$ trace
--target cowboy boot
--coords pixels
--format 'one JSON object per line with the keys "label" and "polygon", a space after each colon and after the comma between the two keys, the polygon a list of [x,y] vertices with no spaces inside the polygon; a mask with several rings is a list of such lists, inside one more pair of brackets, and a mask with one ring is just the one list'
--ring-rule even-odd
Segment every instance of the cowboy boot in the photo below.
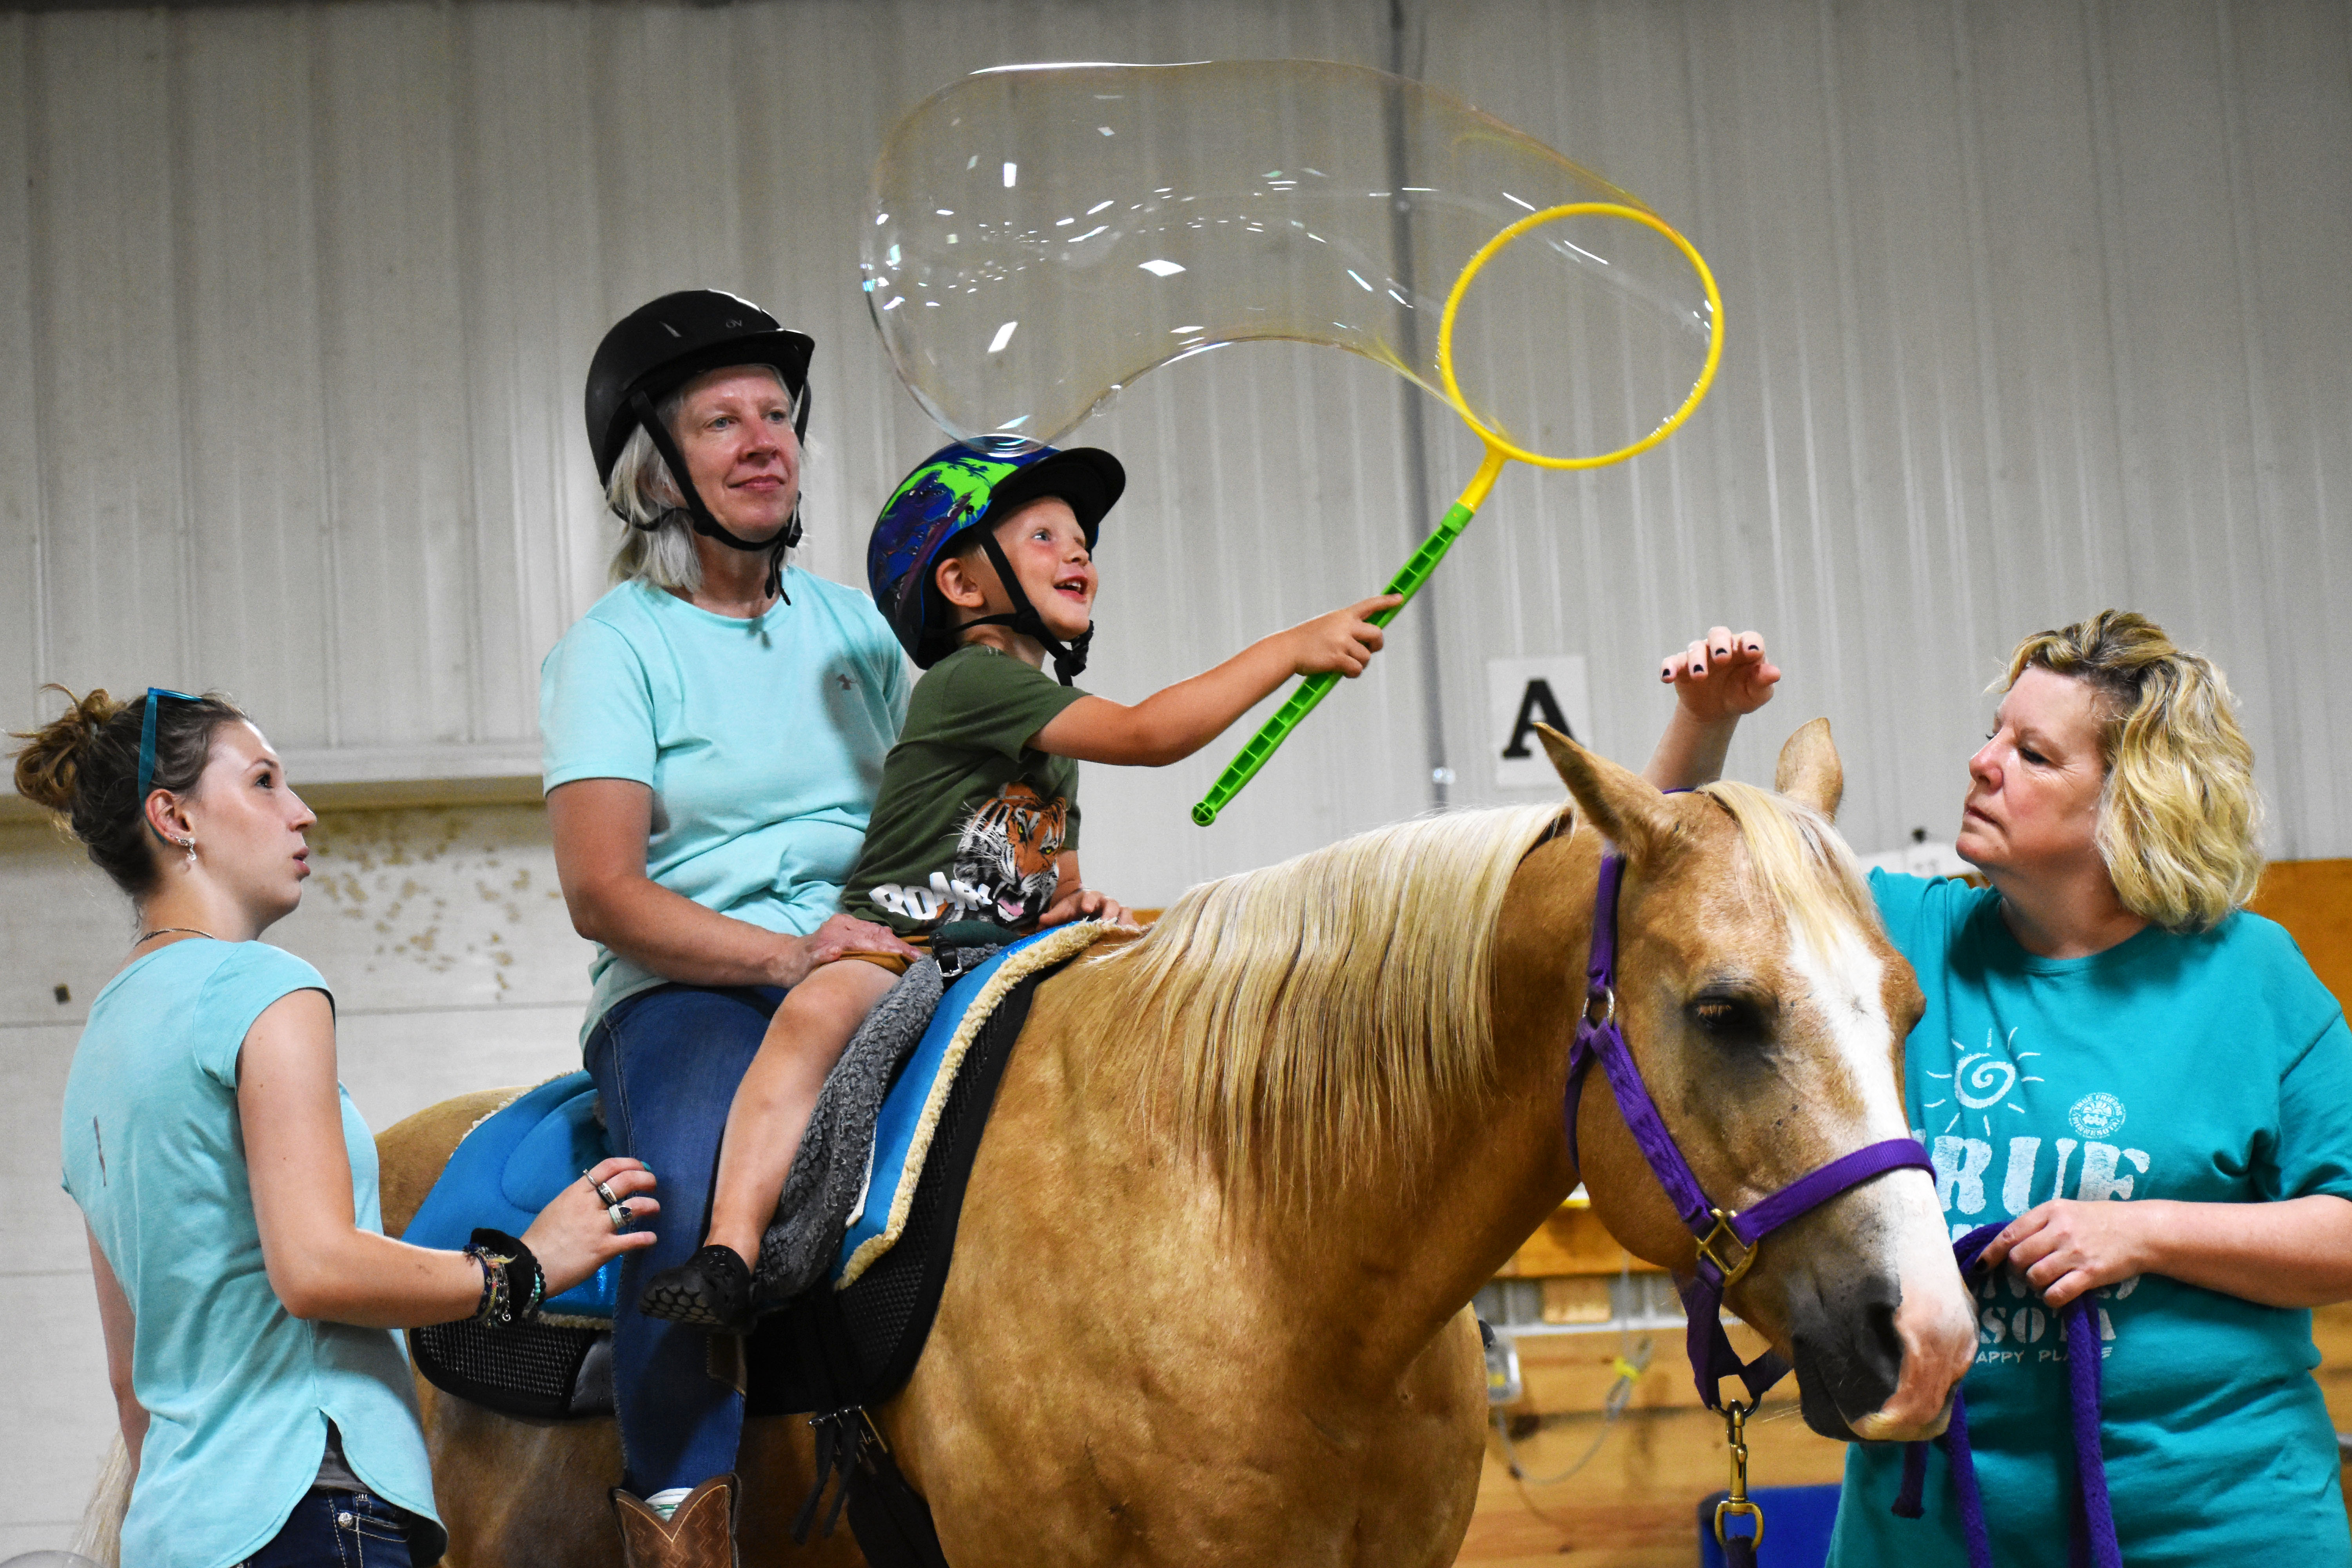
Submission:
{"label": "cowboy boot", "polygon": [[738,1497],[737,1477],[730,1473],[713,1477],[695,1488],[667,1520],[646,1503],[617,1487],[610,1496],[622,1535],[625,1568],[736,1568],[735,1533]]}

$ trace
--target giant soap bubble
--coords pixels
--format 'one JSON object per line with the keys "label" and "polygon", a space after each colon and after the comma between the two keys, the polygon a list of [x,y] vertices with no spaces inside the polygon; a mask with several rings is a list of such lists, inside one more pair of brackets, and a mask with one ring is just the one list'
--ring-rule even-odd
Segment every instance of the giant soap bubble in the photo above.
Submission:
{"label": "giant soap bubble", "polygon": [[[1366,68],[1301,60],[1163,65],[1046,65],[984,70],[942,89],[900,121],[877,161],[863,263],[870,311],[900,377],[929,415],[955,437],[986,446],[1053,442],[1147,370],[1239,341],[1287,340],[1336,346],[1387,364],[1451,404],[1487,442],[1487,460],[1446,519],[1389,588],[1409,596],[1427,577],[1510,458],[1566,468],[1618,461],[1662,440],[1703,397],[1718,353],[1720,303],[1699,255],[1639,200],[1512,128],[1440,91]],[[1205,826],[1333,682],[1316,677],[1276,715],[1193,816]]]}
{"label": "giant soap bubble", "polygon": [[[1643,203],[1531,138],[1445,94],[1370,68],[1322,62],[1247,61],[1168,66],[1053,65],[985,70],[948,87],[905,117],[877,161],[864,262],[870,309],[899,374],[931,416],[959,439],[1052,441],[1145,370],[1222,344],[1270,338],[1328,343],[1387,363],[1443,397],[1438,324],[1449,290],[1475,254],[1511,224],[1556,206],[1591,204],[1646,215]],[[1487,265],[1463,300],[1455,362],[1465,412],[1522,447],[1563,458],[1612,454],[1648,436],[1682,406],[1705,368],[1715,331],[1707,292],[1682,247],[1662,232],[1612,212],[1586,212],[1533,227]],[[1585,362],[1587,381],[1617,391],[1571,441],[1560,409],[1540,406],[1528,378],[1503,373],[1524,356],[1481,351],[1529,342]]]}

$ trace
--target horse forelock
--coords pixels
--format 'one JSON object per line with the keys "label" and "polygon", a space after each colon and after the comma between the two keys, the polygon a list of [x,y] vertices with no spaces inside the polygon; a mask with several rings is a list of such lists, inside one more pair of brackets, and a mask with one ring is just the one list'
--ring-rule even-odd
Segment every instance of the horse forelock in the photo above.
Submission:
{"label": "horse forelock", "polygon": [[1108,1048],[1129,1057],[1146,1092],[1142,1110],[1179,1152],[1205,1163],[1245,1206],[1312,1202],[1316,1191],[1389,1168],[1430,1144],[1438,1117],[1491,1083],[1495,1069],[1491,992],[1498,912],[1514,872],[1528,850],[1550,833],[1562,810],[1553,805],[1445,813],[1394,824],[1276,865],[1198,886],[1181,896],[1144,939],[1087,964],[1111,985],[1118,1022]]}
{"label": "horse forelock", "polygon": [[1867,933],[1881,930],[1880,917],[1858,863],[1828,818],[1816,810],[1751,784],[1725,779],[1701,786],[1700,791],[1722,805],[1738,828],[1747,874],[1755,888],[1779,910],[1794,936],[1801,936],[1824,954],[1841,948],[1857,925]]}

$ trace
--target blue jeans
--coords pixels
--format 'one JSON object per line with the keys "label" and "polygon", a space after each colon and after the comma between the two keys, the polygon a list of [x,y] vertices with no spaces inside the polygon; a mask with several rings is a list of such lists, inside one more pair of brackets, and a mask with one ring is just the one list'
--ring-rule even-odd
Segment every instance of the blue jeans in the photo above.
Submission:
{"label": "blue jeans", "polygon": [[644,1162],[658,1181],[657,1244],[625,1255],[614,1321],[614,1372],[626,1488],[640,1496],[672,1488],[689,1488],[734,1468],[743,1417],[742,1395],[709,1374],[709,1338],[703,1331],[641,1315],[636,1306],[648,1276],[688,1260],[703,1242],[713,1190],[719,1147],[733,1097],[783,994],[780,988],[701,988],[671,984],[625,999],[606,1012],[587,1040],[584,1061],[600,1092],[613,1150]]}
{"label": "blue jeans", "polygon": [[406,1512],[364,1492],[312,1490],[299,1502],[277,1536],[239,1568],[412,1568]]}

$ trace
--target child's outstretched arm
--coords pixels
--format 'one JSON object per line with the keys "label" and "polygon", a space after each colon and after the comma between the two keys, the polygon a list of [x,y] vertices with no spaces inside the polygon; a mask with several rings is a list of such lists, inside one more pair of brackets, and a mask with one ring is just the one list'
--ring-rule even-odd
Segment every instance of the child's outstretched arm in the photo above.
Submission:
{"label": "child's outstretched arm", "polygon": [[1351,678],[1360,674],[1384,642],[1382,631],[1365,617],[1402,602],[1397,595],[1382,595],[1335,611],[1262,639],[1209,671],[1165,689],[1130,707],[1090,695],[1076,700],[1041,729],[1029,744],[1043,752],[1079,760],[1124,765],[1161,766],[1184,759],[1213,739],[1246,710],[1293,676],[1334,673]]}
{"label": "child's outstretched arm", "polygon": [[1735,635],[1720,626],[1663,662],[1659,679],[1675,688],[1677,705],[1643,776],[1661,789],[1690,788],[1719,778],[1730,742],[1740,717],[1766,704],[1782,672],[1768,660],[1761,635],[1750,630]]}

